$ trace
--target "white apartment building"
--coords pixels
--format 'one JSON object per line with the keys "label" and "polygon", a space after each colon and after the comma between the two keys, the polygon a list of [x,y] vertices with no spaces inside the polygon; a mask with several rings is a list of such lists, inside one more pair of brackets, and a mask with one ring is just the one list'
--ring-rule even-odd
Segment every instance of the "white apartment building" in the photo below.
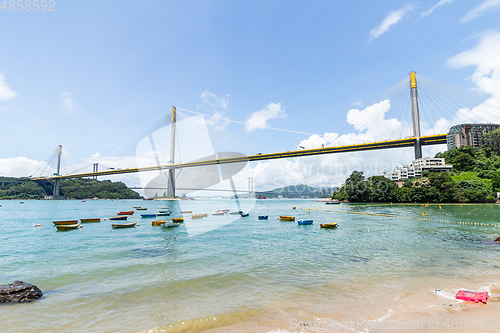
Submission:
{"label": "white apartment building", "polygon": [[448,171],[452,169],[452,165],[445,165],[445,158],[435,158],[425,157],[413,161],[411,165],[407,166],[399,166],[394,168],[392,172],[386,171],[382,171],[381,175],[392,180],[396,180],[405,179],[416,177],[421,177],[424,170],[435,171]]}

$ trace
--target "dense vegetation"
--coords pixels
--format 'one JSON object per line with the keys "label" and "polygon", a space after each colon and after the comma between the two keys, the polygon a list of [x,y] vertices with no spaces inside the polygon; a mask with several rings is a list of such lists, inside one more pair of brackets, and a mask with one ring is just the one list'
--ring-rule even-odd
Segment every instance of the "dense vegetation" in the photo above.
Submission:
{"label": "dense vegetation", "polygon": [[[61,194],[65,195],[68,199],[79,199],[92,198],[96,197],[102,199],[138,199],[142,197],[136,192],[127,188],[125,184],[121,182],[112,182],[108,180],[101,181],[90,179],[70,179],[61,181]],[[42,199],[46,196],[52,195],[53,188],[52,184],[45,182],[38,182],[30,181],[29,178],[22,178],[0,177],[0,199]]]}
{"label": "dense vegetation", "polygon": [[43,199],[43,197],[47,195],[43,187],[36,183],[31,181],[27,178],[0,177],[0,199]]}
{"label": "dense vegetation", "polygon": [[77,199],[92,198],[96,197],[102,199],[138,199],[142,198],[138,193],[127,188],[125,184],[121,182],[112,182],[108,180],[101,181],[90,179],[77,178],[79,179],[69,179],[61,182],[61,192],[68,198]]}
{"label": "dense vegetation", "polygon": [[447,164],[453,165],[452,172],[432,172],[424,171],[422,177],[405,180],[403,185],[400,189],[395,182],[382,176],[373,176],[366,179],[362,172],[354,171],[339,190],[334,193],[333,198],[339,200],[345,200],[353,202],[496,202],[497,198],[496,193],[500,191],[500,129],[482,136],[483,148],[477,148],[466,146],[436,154],[437,158],[445,158]]}

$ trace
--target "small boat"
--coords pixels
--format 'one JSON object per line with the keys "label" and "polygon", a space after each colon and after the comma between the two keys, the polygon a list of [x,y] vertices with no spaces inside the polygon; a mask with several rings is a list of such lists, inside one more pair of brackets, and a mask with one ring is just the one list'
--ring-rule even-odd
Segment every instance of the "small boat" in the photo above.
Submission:
{"label": "small boat", "polygon": [[480,303],[478,302],[484,303],[486,304],[489,298],[489,296],[487,292],[475,292],[471,291],[461,290],[456,294],[456,299],[458,299],[471,302]]}
{"label": "small boat", "polygon": [[268,216],[266,215],[259,215],[258,218],[258,220],[268,220]]}
{"label": "small boat", "polygon": [[141,214],[141,217],[144,218],[154,218],[158,215],[156,214]]}
{"label": "small boat", "polygon": [[213,213],[211,214],[213,215],[226,215],[226,211],[217,211]]}
{"label": "small boat", "polygon": [[283,221],[295,221],[295,217],[291,216],[280,216],[279,219]]}
{"label": "small boat", "polygon": [[340,204],[340,201],[326,201],[326,204]]}
{"label": "small boat", "polygon": [[141,206],[135,206],[132,208],[137,209],[141,208]]}
{"label": "small boat", "polygon": [[134,213],[134,211],[121,211],[123,212],[118,212],[117,215],[133,215]]}
{"label": "small boat", "polygon": [[114,224],[111,224],[112,228],[131,228],[136,226],[136,223],[118,223]]}
{"label": "small boat", "polygon": [[206,214],[195,214],[191,216],[191,219],[200,219],[208,215]]}
{"label": "small boat", "polygon": [[177,223],[182,223],[184,219],[184,217],[177,217],[179,218],[174,218],[173,217],[172,222]]}
{"label": "small boat", "polygon": [[181,211],[182,214],[187,213],[185,214],[192,213],[192,211],[190,210],[187,211]]}
{"label": "small boat", "polygon": [[157,215],[155,216],[170,216],[171,212],[159,212],[155,214]]}
{"label": "small boat", "polygon": [[152,220],[152,225],[155,226],[159,226],[166,223],[168,221],[166,220],[154,220],[153,222]]}
{"label": "small boat", "polygon": [[70,224],[68,225],[56,225],[57,230],[62,230],[60,231],[76,229],[81,225],[79,224]]}
{"label": "small boat", "polygon": [[181,224],[171,223],[167,223],[169,224],[163,224],[162,227],[164,228],[168,228],[177,227],[181,226]]}
{"label": "small boat", "polygon": [[241,211],[235,211],[233,212],[229,212],[230,215],[240,215],[244,213]]}
{"label": "small boat", "polygon": [[172,212],[168,210],[160,210],[159,213],[166,213],[171,214]]}
{"label": "small boat", "polygon": [[338,226],[338,223],[336,222],[332,222],[334,223],[320,224],[321,229],[322,228],[334,228]]}
{"label": "small boat", "polygon": [[125,216],[120,216],[110,217],[109,220],[127,220],[128,216],[124,215]]}
{"label": "small boat", "polygon": [[83,218],[85,219],[80,219],[81,223],[87,223],[100,222],[101,219],[99,218]]}
{"label": "small boat", "polygon": [[66,220],[62,221],[53,221],[53,224],[57,226],[58,225],[71,225],[78,224],[78,220]]}
{"label": "small boat", "polygon": [[305,220],[301,219],[297,221],[298,223],[298,225],[311,225],[313,224],[313,220]]}
{"label": "small boat", "polygon": [[147,208],[136,208],[136,210],[147,210]]}
{"label": "small boat", "polygon": [[245,217],[249,216],[249,213],[241,213],[240,215],[241,217]]}
{"label": "small boat", "polygon": [[169,209],[169,207],[161,207],[161,209]]}

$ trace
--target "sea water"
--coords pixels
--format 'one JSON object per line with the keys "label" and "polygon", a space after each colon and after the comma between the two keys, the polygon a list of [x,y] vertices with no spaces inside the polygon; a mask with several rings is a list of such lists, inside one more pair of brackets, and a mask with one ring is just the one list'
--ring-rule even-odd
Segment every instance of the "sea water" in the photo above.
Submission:
{"label": "sea water", "polygon": [[[399,312],[426,313],[457,305],[453,296],[460,288],[476,290],[500,281],[499,259],[500,245],[493,242],[500,234],[500,210],[497,205],[430,205],[352,204],[330,205],[312,200],[258,200],[248,217],[210,215],[214,210],[232,207],[234,200],[212,199],[184,201],[104,200],[30,201],[0,201],[0,285],[19,280],[37,285],[45,295],[35,302],[0,305],[0,332],[193,332],[204,331],[277,332],[322,331],[327,332],[368,331],[359,322],[375,322]],[[151,225],[152,219],[141,219],[139,214],[155,212],[166,206],[173,212],[172,217],[181,216],[181,210],[193,210],[185,216],[185,226],[167,229]],[[134,206],[148,207],[148,211],[137,211],[127,221],[140,223],[136,228],[112,229],[108,218],[120,211],[133,210]],[[62,232],[56,230],[51,221],[100,217],[102,222],[83,224],[81,229]],[[221,221],[220,227],[193,235],[186,226],[207,223]],[[315,220],[313,225],[298,226],[296,222],[279,222],[279,214]],[[319,223],[339,222],[337,229],[321,229]],[[190,215],[207,212],[209,217],[199,220],[189,220]],[[269,215],[269,220],[258,220],[257,215]],[[358,325],[343,325],[350,322]]]}

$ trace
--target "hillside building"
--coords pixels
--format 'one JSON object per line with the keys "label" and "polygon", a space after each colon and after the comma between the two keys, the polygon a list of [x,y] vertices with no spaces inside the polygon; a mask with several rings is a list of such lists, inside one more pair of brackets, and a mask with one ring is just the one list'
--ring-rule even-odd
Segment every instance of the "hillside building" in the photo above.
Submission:
{"label": "hillside building", "polygon": [[461,147],[462,146],[482,147],[482,135],[490,132],[499,128],[500,128],[500,124],[493,124],[462,124],[451,127],[447,135],[447,148],[448,150]]}
{"label": "hillside building", "polygon": [[383,171],[381,175],[392,180],[408,179],[415,177],[421,177],[424,170],[435,171],[449,171],[452,169],[452,165],[445,165],[445,158],[435,158],[426,157],[414,160],[411,165],[407,166],[399,166],[394,168],[392,172],[387,171]]}

